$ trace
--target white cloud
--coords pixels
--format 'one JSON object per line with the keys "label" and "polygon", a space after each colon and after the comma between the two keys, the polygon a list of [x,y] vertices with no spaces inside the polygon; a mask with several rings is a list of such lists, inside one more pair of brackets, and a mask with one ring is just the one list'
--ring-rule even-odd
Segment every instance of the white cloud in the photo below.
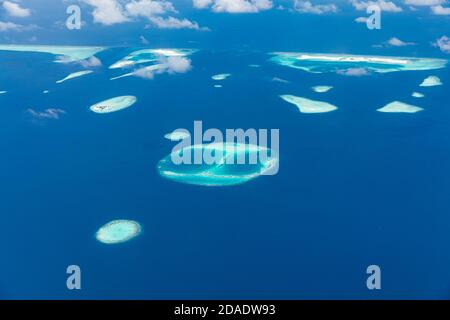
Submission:
{"label": "white cloud", "polygon": [[4,22],[0,21],[0,32],[11,31],[21,31],[23,30],[24,26],[10,22]]}
{"label": "white cloud", "polygon": [[94,19],[94,22],[109,26],[110,25],[127,22],[129,19],[125,14],[123,7],[115,0],[82,0],[87,4],[94,7],[92,14]]}
{"label": "white cloud", "polygon": [[351,69],[339,70],[338,69],[337,74],[348,76],[366,76],[370,74],[367,69],[363,68],[349,68]]}
{"label": "white cloud", "polygon": [[212,2],[212,0],[193,0],[193,6],[198,9],[204,9],[210,6]]}
{"label": "white cloud", "polygon": [[192,67],[191,62],[191,60],[184,57],[178,57],[174,56],[176,57],[168,57],[166,62],[165,65],[168,73],[184,73],[190,71]]}
{"label": "white cloud", "polygon": [[152,70],[148,70],[150,69],[143,67],[145,68],[141,68],[133,72],[132,75],[133,75],[137,77],[149,80],[153,79],[154,77],[155,72]]}
{"label": "white cloud", "polygon": [[450,54],[450,38],[446,36],[442,36],[441,38],[437,39],[435,43],[433,44],[434,46],[439,48],[442,52]]}
{"label": "white cloud", "polygon": [[435,6],[431,7],[433,14],[438,15],[450,15],[450,7],[444,7],[441,5],[437,5],[439,6]]}
{"label": "white cloud", "polygon": [[36,111],[30,108],[27,111],[33,118],[38,119],[50,119],[57,120],[61,117],[59,116],[66,113],[63,109],[50,108],[43,111]]}
{"label": "white cloud", "polygon": [[445,3],[446,0],[404,0],[405,4],[415,6],[434,6],[439,5],[443,3]]}
{"label": "white cloud", "polygon": [[367,1],[351,0],[350,1],[357,11],[366,11],[368,7],[374,5],[379,6],[382,11],[389,12],[399,12],[403,11],[401,7],[397,6],[394,2],[382,0]]}
{"label": "white cloud", "polygon": [[91,57],[85,60],[79,61],[78,63],[85,68],[100,67],[102,66],[102,64],[101,60],[94,56]]}
{"label": "white cloud", "polygon": [[141,68],[133,72],[133,75],[141,78],[148,79],[153,79],[155,74],[170,73],[168,74],[181,73],[185,73],[191,70],[192,68],[191,60],[185,57],[179,57],[176,56],[172,57],[163,57],[159,59],[158,69],[153,69],[146,67]]}
{"label": "white cloud", "polygon": [[396,37],[391,37],[387,42],[388,45],[393,46],[400,47],[405,46],[409,46],[416,45],[416,43],[412,42],[405,42]]}
{"label": "white cloud", "polygon": [[18,4],[14,2],[8,1],[4,1],[3,4],[3,8],[7,11],[8,15],[15,17],[27,17],[31,15],[31,13],[29,9],[23,8]]}
{"label": "white cloud", "polygon": [[133,0],[125,6],[127,13],[131,16],[143,16],[149,18],[159,15],[165,14],[167,12],[176,12],[176,11],[172,3],[167,1],[161,0],[162,1],[154,0],[141,0],[135,1]]}
{"label": "white cloud", "polygon": [[265,10],[270,10],[273,6],[273,2],[270,0],[193,0],[193,4],[195,8],[201,9],[205,9],[211,6],[214,12],[240,13],[254,13]]}
{"label": "white cloud", "polygon": [[198,30],[203,29],[201,30],[206,30],[206,28],[200,28],[198,24],[187,19],[179,19],[172,17],[165,18],[159,17],[151,17],[150,20],[156,27],[163,29],[182,29],[182,28]]}
{"label": "white cloud", "polygon": [[333,13],[338,11],[337,6],[334,4],[327,4],[323,5],[319,4],[315,5],[310,1],[306,0],[294,0],[294,9],[299,12],[316,14]]}
{"label": "white cloud", "polygon": [[150,21],[154,25],[159,28],[172,29],[178,29],[183,28],[199,30],[204,30],[204,28],[200,28],[198,24],[187,19],[180,19],[172,17],[165,17],[163,16],[169,13],[178,13],[172,3],[172,2],[165,0],[129,0],[125,1],[113,0],[82,0],[87,4],[94,7],[92,14],[96,23],[100,23],[107,26],[131,21],[135,18],[143,17]]}

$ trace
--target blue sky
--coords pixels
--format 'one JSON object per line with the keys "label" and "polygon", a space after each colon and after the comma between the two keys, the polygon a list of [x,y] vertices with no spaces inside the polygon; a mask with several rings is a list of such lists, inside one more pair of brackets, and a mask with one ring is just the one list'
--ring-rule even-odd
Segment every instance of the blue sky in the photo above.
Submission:
{"label": "blue sky", "polygon": [[[370,1],[352,0],[327,1],[317,0],[158,0],[36,0],[31,2],[22,0],[0,1],[0,43],[51,44],[139,45],[168,46],[194,46],[203,48],[230,49],[292,50],[335,51],[394,52],[422,55],[446,56],[450,51],[450,44],[446,32],[450,27],[450,2],[446,0],[401,0],[397,1],[377,0]],[[367,7],[376,3],[382,10],[382,30],[368,30],[364,21]],[[81,8],[82,30],[69,30],[64,26],[67,18],[66,8],[71,5],[77,5]]]}

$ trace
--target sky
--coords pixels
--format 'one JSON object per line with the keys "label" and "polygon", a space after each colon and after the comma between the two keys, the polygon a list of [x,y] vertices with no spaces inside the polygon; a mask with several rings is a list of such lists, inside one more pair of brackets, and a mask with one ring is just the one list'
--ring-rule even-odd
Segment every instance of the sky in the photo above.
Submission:
{"label": "sky", "polygon": [[[0,42],[6,44],[36,44],[136,46],[191,47],[214,49],[293,50],[324,51],[344,53],[387,53],[419,55],[445,56],[450,53],[450,0],[401,0],[397,1],[377,0],[368,1],[354,0],[325,1],[319,0],[115,0],[37,0],[33,1],[15,0],[0,1]],[[367,7],[375,4],[381,8],[381,30],[368,30],[365,20],[368,16]],[[67,8],[72,5],[80,7],[81,29],[69,30],[66,26]]]}

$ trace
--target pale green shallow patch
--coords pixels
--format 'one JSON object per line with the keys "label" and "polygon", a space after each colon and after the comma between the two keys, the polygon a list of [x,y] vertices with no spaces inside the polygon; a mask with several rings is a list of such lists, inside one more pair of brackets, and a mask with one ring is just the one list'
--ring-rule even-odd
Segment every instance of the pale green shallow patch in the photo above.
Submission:
{"label": "pale green shallow patch", "polygon": [[165,135],[164,137],[169,140],[174,141],[179,141],[190,137],[190,133],[183,130],[176,130],[172,132]]}
{"label": "pale green shallow patch", "polygon": [[376,110],[380,112],[391,113],[415,113],[423,110],[423,108],[397,101],[394,101],[379,109]]}
{"label": "pale green shallow patch", "polygon": [[279,97],[287,102],[296,105],[300,112],[305,113],[324,113],[333,111],[338,109],[337,107],[329,103],[321,101],[318,101],[292,95],[282,95]]}
{"label": "pale green shallow patch", "polygon": [[312,90],[318,93],[325,93],[334,88],[332,87],[334,86],[315,86],[311,88],[313,89]]}
{"label": "pale green shallow patch", "polygon": [[[188,146],[172,153],[159,161],[157,168],[160,175],[166,178],[179,183],[207,186],[229,186],[241,184],[247,182],[267,173],[278,165],[279,159],[271,154],[271,150],[269,149],[250,144],[230,143],[212,143],[212,144]],[[209,154],[213,153],[218,155],[221,159],[216,163],[208,164],[204,162],[201,164],[175,164],[172,157],[190,154],[191,159],[194,159],[194,152],[208,153]],[[248,161],[244,164],[239,164],[237,160],[239,156],[251,157],[251,155],[258,156],[258,161],[252,164]],[[268,154],[268,157],[261,157],[262,153]],[[235,159],[234,163],[229,163],[230,158]]]}
{"label": "pale green shallow patch", "polygon": [[439,77],[435,76],[430,76],[423,80],[423,82],[419,85],[422,87],[426,87],[439,86],[443,84],[440,79]]}
{"label": "pale green shallow patch", "polygon": [[312,53],[290,52],[280,52],[272,54],[271,61],[281,65],[302,70],[313,73],[338,72],[336,71],[352,68],[363,68],[370,71],[380,73],[384,73],[401,71],[426,70],[440,69],[445,67],[448,61],[443,59],[419,58],[399,57],[377,56],[350,55],[346,54],[332,54]]}
{"label": "pale green shallow patch", "polygon": [[96,113],[109,113],[118,111],[129,107],[133,105],[137,100],[138,99],[134,96],[118,96],[98,103],[91,106],[90,110]]}
{"label": "pale green shallow patch", "polygon": [[66,58],[63,60],[58,59],[54,62],[73,62],[87,59],[102,51],[106,49],[106,47],[99,47],[77,46],[54,46],[40,45],[36,46],[30,45],[0,45],[0,51],[30,52],[47,53],[59,56],[63,56]]}
{"label": "pale green shallow patch", "polygon": [[211,77],[213,80],[218,81],[224,80],[231,76],[231,74],[225,73],[224,74],[220,74],[214,75]]}
{"label": "pale green shallow patch", "polygon": [[105,244],[116,244],[126,242],[136,237],[140,234],[142,229],[139,223],[135,221],[129,220],[115,220],[106,224],[99,229],[96,233],[96,239],[101,242]]}
{"label": "pale green shallow patch", "polygon": [[69,74],[69,75],[64,78],[55,82],[58,83],[58,84],[66,81],[72,79],[80,77],[88,74],[93,73],[93,71],[89,70],[85,70],[87,71],[81,71]]}
{"label": "pale green shallow patch", "polygon": [[425,95],[421,93],[417,92],[413,92],[411,96],[417,98],[421,98],[425,97]]}

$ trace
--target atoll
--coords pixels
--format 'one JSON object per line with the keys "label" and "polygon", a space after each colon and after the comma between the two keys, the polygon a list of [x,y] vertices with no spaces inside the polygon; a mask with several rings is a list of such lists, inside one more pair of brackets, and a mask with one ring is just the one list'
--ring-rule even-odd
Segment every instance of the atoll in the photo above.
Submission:
{"label": "atoll", "polygon": [[348,69],[361,68],[372,72],[383,73],[400,71],[419,70],[427,70],[440,69],[445,67],[448,61],[443,59],[418,58],[396,57],[370,56],[357,55],[337,54],[308,53],[292,52],[280,52],[272,54],[271,61],[281,65],[298,69],[313,73],[337,72],[343,69]]}
{"label": "atoll", "polygon": [[[242,184],[258,177],[274,169],[278,164],[278,159],[269,149],[250,144],[230,143],[211,143],[213,144],[187,146],[179,150],[174,151],[159,162],[157,168],[161,176],[176,182],[205,186],[228,186]],[[203,162],[200,164],[183,164],[174,163],[174,157],[183,157],[188,156],[193,158],[196,151],[204,156],[207,154],[221,159],[210,164]],[[249,159],[254,156],[258,159],[256,163],[250,164],[242,164],[237,161],[240,156]]]}

